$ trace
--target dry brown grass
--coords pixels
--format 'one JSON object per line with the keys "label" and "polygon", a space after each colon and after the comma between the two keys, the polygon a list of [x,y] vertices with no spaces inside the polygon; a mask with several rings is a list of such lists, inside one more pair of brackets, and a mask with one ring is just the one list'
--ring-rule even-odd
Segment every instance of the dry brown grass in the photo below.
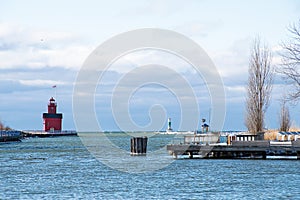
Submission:
{"label": "dry brown grass", "polygon": [[267,130],[266,132],[265,130],[264,139],[267,140],[276,140],[277,135],[278,131],[279,130]]}
{"label": "dry brown grass", "polygon": [[[267,140],[276,140],[277,133],[280,131],[277,130],[267,130],[266,132],[265,130],[264,139]],[[296,132],[300,132],[300,128],[296,127],[292,127],[288,130],[291,131]]]}
{"label": "dry brown grass", "polygon": [[288,130],[291,131],[296,132],[300,132],[300,128],[298,127],[292,127]]}

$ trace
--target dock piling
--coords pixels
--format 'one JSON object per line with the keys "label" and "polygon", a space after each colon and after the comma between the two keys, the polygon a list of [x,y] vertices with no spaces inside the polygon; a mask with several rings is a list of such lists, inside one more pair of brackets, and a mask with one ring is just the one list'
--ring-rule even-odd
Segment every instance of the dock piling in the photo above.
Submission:
{"label": "dock piling", "polygon": [[131,138],[131,155],[146,155],[147,149],[147,143],[148,139],[145,135],[145,137],[135,137]]}

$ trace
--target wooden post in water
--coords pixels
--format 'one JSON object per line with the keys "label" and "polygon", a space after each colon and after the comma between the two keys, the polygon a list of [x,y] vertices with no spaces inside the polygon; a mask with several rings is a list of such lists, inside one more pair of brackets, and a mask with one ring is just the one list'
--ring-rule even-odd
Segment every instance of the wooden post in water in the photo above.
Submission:
{"label": "wooden post in water", "polygon": [[145,137],[135,137],[131,138],[131,155],[146,155],[147,147],[147,143],[148,139],[145,135]]}

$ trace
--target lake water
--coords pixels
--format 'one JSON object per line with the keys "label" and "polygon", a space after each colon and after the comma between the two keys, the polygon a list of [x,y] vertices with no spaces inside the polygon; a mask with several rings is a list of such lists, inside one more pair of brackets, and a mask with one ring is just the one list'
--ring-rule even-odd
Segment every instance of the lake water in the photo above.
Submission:
{"label": "lake water", "polygon": [[[52,138],[30,138],[18,143],[6,143],[0,144],[0,199],[300,199],[300,161],[290,160],[222,160],[194,159],[186,159],[176,160],[166,167],[157,171],[137,174],[122,172],[108,167],[97,160],[83,145],[79,137],[54,137]],[[160,135],[149,139],[148,147],[149,151],[162,147],[172,140],[172,136]],[[123,149],[129,151],[130,141],[128,136],[121,134],[110,134],[108,138]],[[143,163],[145,157],[134,157]],[[165,152],[164,158],[173,159]]]}

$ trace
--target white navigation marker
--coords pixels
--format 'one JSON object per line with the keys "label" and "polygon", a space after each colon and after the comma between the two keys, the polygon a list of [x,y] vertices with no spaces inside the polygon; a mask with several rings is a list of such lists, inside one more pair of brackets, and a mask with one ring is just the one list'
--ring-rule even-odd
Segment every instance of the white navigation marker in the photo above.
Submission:
{"label": "white navigation marker", "polygon": [[172,132],[173,130],[171,127],[171,118],[168,118],[168,127],[167,132]]}

